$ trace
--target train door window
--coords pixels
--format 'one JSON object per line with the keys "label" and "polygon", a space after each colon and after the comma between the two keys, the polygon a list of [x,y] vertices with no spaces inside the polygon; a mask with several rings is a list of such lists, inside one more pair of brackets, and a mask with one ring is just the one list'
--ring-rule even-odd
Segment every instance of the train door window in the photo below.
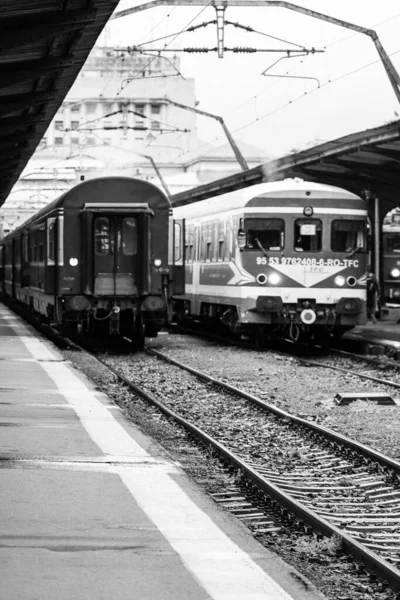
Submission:
{"label": "train door window", "polygon": [[204,225],[203,234],[203,258],[206,262],[210,262],[212,257],[212,224],[208,223]]}
{"label": "train door window", "polygon": [[322,222],[318,219],[297,219],[294,224],[294,250],[298,252],[320,252],[322,248]]}
{"label": "train door window", "polygon": [[95,254],[100,255],[107,255],[113,252],[112,246],[113,242],[111,238],[110,231],[110,225],[108,217],[96,217],[94,225],[94,246]]}
{"label": "train door window", "polygon": [[50,218],[47,222],[47,264],[54,264],[55,260],[55,218]]}
{"label": "train door window", "polygon": [[137,254],[137,220],[133,217],[123,218],[122,227],[122,251],[124,255],[132,256]]}
{"label": "train door window", "polygon": [[331,233],[331,249],[335,252],[343,252],[366,251],[367,247],[366,222],[359,220],[340,219],[332,222]]}
{"label": "train door window", "polygon": [[245,249],[257,249],[273,251],[281,251],[284,247],[285,224],[283,219],[274,218],[270,219],[260,218],[246,218],[244,221],[244,229],[246,233],[246,244]]}
{"label": "train door window", "polygon": [[193,262],[194,258],[194,236],[195,234],[193,225],[187,225],[185,232],[186,239],[185,248],[185,256],[186,262]]}
{"label": "train door window", "polygon": [[178,261],[181,259],[182,255],[181,231],[181,224],[176,222],[174,224],[174,261]]}

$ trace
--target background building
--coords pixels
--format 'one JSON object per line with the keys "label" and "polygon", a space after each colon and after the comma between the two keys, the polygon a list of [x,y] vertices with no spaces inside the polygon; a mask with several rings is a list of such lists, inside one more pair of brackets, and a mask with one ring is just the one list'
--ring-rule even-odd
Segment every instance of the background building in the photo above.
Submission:
{"label": "background building", "polygon": [[[171,194],[236,172],[240,169],[232,150],[228,144],[217,148],[198,140],[196,113],[169,104],[168,99],[192,107],[196,106],[194,78],[184,78],[180,72],[179,56],[164,57],[104,47],[95,47],[63,104],[60,108],[33,156],[0,212],[0,235],[12,230],[52,200],[81,180],[104,175],[118,175],[139,177],[163,187],[153,163],[155,163]],[[239,143],[240,148],[251,168],[265,160],[256,149]]]}

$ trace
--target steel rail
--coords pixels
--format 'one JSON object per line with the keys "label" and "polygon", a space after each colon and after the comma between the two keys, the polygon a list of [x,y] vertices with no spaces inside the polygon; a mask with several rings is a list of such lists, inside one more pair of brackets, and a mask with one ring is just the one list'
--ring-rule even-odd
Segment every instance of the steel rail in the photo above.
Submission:
{"label": "steel rail", "polygon": [[[400,384],[398,383],[354,371],[343,367],[339,367],[318,362],[296,356],[284,351],[266,347],[265,351],[269,352],[273,352],[282,356],[293,358],[299,362],[305,364],[319,368],[324,368],[346,373],[356,376],[360,378],[367,379],[379,384],[390,386],[396,389],[400,389]],[[194,335],[207,337],[214,341],[218,341],[239,347],[263,351],[264,349],[258,347],[254,344],[250,342],[245,342],[238,340],[234,340],[214,334],[187,330],[181,329],[185,333],[189,332]],[[373,359],[361,355],[348,352],[339,349],[320,346],[315,347],[324,350],[328,350],[337,354],[350,358],[355,358],[360,361],[370,362],[381,366],[382,365]],[[388,364],[387,367],[400,370],[400,365],[392,364]],[[295,346],[297,343],[282,338],[283,341],[291,343]]]}
{"label": "steel rail", "polygon": [[360,452],[365,456],[380,463],[384,466],[398,471],[400,476],[400,462],[397,461],[375,450],[341,434],[325,427],[296,416],[281,409],[274,405],[269,404],[257,397],[227,383],[218,380],[183,363],[181,363],[153,349],[146,349],[147,353],[155,355],[161,359],[187,371],[198,377],[203,379],[227,391],[251,401],[266,411],[271,412],[296,424],[312,430],[321,435],[352,450]]}
{"label": "steel rail", "polygon": [[[345,550],[355,558],[388,582],[396,590],[400,590],[400,571],[384,559],[380,557],[358,542],[349,535],[289,495],[258,472],[225,446],[210,436],[197,426],[180,416],[150,394],[139,387],[101,358],[94,356],[94,358],[102,364],[130,389],[187,430],[207,447],[211,447],[219,453],[227,463],[240,472],[256,487],[263,493],[283,506],[297,518],[315,531],[328,537],[335,535],[339,537]],[[149,353],[175,365],[185,369],[227,390],[253,400],[258,404],[267,408],[273,408],[260,400],[235,388],[179,363],[154,350],[145,350]],[[277,408],[276,413],[289,418],[293,417]],[[308,426],[312,424],[293,416],[294,420]],[[323,432],[335,433],[318,426],[317,429]],[[338,439],[347,439],[338,434]],[[355,445],[369,450],[365,447],[355,443]],[[396,465],[400,470],[400,463]]]}

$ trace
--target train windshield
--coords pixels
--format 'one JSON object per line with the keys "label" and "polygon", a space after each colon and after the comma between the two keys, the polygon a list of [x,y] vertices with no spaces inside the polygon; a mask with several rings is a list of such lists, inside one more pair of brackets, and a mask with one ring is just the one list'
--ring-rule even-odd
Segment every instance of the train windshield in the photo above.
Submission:
{"label": "train windshield", "polygon": [[366,224],[364,221],[356,220],[336,220],[332,222],[331,237],[331,247],[333,252],[344,252],[365,251],[367,250],[367,243]]}
{"label": "train windshield", "polygon": [[318,219],[297,219],[294,224],[294,250],[298,252],[320,252],[322,248],[322,222]]}
{"label": "train windshield", "polygon": [[245,249],[257,249],[273,251],[281,251],[284,247],[284,220],[273,218],[269,219],[261,218],[246,218],[244,221],[244,228],[246,235],[246,242]]}
{"label": "train windshield", "polygon": [[384,233],[383,235],[384,251],[387,253],[393,253],[400,254],[400,232],[398,233]]}

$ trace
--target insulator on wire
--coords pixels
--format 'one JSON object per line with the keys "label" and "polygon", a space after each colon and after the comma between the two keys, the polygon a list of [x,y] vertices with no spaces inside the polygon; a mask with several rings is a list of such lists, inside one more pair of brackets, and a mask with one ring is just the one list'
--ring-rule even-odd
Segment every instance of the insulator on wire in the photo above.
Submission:
{"label": "insulator on wire", "polygon": [[189,53],[205,53],[212,52],[216,50],[215,48],[211,49],[207,48],[193,47],[194,48],[184,48],[183,51]]}
{"label": "insulator on wire", "polygon": [[229,51],[230,50],[235,53],[256,53],[257,51],[257,49],[249,47],[233,47],[232,49],[226,48],[224,48],[225,51]]}

